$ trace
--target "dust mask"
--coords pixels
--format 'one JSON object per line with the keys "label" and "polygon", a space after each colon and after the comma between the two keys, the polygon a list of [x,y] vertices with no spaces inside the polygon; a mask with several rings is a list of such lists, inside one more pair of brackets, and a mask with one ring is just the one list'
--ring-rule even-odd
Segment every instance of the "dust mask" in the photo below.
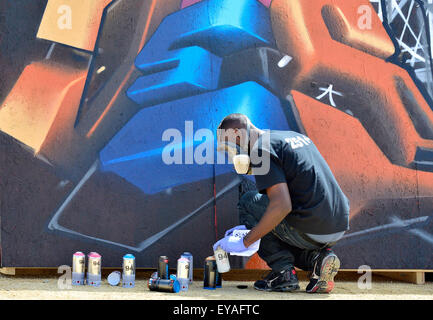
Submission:
{"label": "dust mask", "polygon": [[251,161],[249,153],[250,153],[250,123],[247,124],[246,140],[245,142],[247,146],[246,150],[234,143],[225,141],[218,144],[217,151],[226,152],[230,161],[233,163],[235,170],[237,174],[252,174],[251,165]]}

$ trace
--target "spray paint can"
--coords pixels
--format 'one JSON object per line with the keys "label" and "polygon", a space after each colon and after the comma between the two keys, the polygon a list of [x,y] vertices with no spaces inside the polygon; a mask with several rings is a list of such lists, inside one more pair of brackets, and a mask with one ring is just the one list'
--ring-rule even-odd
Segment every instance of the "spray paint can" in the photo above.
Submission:
{"label": "spray paint can", "polygon": [[113,272],[109,274],[107,278],[108,282],[111,286],[116,286],[120,283],[121,279],[121,273],[118,271],[113,271]]}
{"label": "spray paint can", "polygon": [[72,273],[72,284],[75,285],[84,285],[85,283],[84,279],[85,277],[85,254],[81,252],[77,252],[73,254]]}
{"label": "spray paint can", "polygon": [[189,259],[182,257],[177,260],[177,279],[179,282],[181,289],[179,290],[183,291],[187,291],[188,289],[189,284],[189,280],[190,260]]}
{"label": "spray paint can", "polygon": [[180,291],[180,285],[176,278],[177,277],[171,277],[168,279],[154,278],[150,278],[148,282],[148,286],[149,290],[154,291],[177,293]]}
{"label": "spray paint can", "polygon": [[126,254],[123,258],[123,267],[122,282],[122,286],[126,288],[131,288],[135,286],[135,257],[131,254]]}
{"label": "spray paint can", "polygon": [[216,286],[217,278],[217,272],[218,274],[216,260],[214,256],[210,256],[205,259],[204,274],[204,283],[203,288],[206,289],[211,290],[215,290]]}
{"label": "spray paint can", "polygon": [[227,252],[222,249],[222,248],[218,246],[218,248],[214,251],[218,272],[221,273],[229,272],[231,268],[230,269],[230,264]]}
{"label": "spray paint can", "polygon": [[158,277],[161,279],[169,279],[169,260],[167,256],[161,256],[159,257],[158,268]]}
{"label": "spray paint can", "polygon": [[101,282],[101,259],[102,261],[101,255],[95,252],[92,252],[88,254],[88,259],[87,280],[87,284],[93,286],[100,286]]}
{"label": "spray paint can", "polygon": [[194,282],[193,281],[193,258],[192,254],[188,252],[184,252],[181,256],[182,258],[186,258],[190,261],[189,278],[190,283]]}

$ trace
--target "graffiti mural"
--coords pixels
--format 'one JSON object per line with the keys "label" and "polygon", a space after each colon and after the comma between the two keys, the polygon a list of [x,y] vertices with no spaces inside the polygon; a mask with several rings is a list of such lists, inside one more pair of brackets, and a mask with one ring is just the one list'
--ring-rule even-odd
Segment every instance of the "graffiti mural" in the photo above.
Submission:
{"label": "graffiti mural", "polygon": [[[198,267],[211,252],[211,245],[238,221],[236,204],[242,193],[254,187],[253,178],[236,175],[230,165],[191,161],[191,156],[198,152],[213,160],[217,156],[213,137],[202,134],[201,129],[215,131],[222,117],[235,112],[245,113],[260,128],[297,131],[308,135],[319,148],[351,202],[351,229],[335,248],[344,268],[353,269],[365,264],[377,269],[433,269],[433,223],[433,73],[432,64],[433,0],[136,0],[10,0],[1,3],[0,46],[0,197],[2,266],[53,267],[66,263],[74,251],[97,251],[103,255],[103,266],[119,266],[122,253],[130,252],[137,256],[137,267],[154,267],[160,254],[175,258],[186,250],[192,252]],[[265,262],[254,256],[250,259],[233,259],[233,267],[266,268]],[[168,144],[182,157],[183,164],[167,165],[162,154]],[[164,137],[168,129],[180,132],[181,140],[176,143]]]}

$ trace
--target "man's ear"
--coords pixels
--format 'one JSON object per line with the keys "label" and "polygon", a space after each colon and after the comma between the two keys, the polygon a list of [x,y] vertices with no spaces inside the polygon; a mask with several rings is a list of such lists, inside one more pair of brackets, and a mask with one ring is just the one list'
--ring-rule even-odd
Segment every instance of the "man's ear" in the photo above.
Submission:
{"label": "man's ear", "polygon": [[237,128],[235,128],[234,131],[235,136],[236,140],[236,144],[239,145],[240,145],[241,141],[241,138],[239,134],[237,133],[239,133],[239,129]]}

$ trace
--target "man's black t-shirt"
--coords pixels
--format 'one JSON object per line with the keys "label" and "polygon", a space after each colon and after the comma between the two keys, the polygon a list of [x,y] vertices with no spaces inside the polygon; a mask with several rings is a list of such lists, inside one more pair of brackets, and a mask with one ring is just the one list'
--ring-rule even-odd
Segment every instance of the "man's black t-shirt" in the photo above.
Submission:
{"label": "man's black t-shirt", "polygon": [[[253,165],[253,174],[255,175],[256,185],[260,193],[266,193],[267,188],[280,183],[287,183],[292,203],[292,210],[285,218],[290,225],[301,232],[320,235],[329,234],[349,230],[349,201],[339,186],[328,165],[312,141],[304,135],[291,131],[278,131],[270,130],[262,134],[251,150],[251,157]],[[254,157],[264,157],[270,155],[269,170],[266,174],[259,173],[254,164]]]}

